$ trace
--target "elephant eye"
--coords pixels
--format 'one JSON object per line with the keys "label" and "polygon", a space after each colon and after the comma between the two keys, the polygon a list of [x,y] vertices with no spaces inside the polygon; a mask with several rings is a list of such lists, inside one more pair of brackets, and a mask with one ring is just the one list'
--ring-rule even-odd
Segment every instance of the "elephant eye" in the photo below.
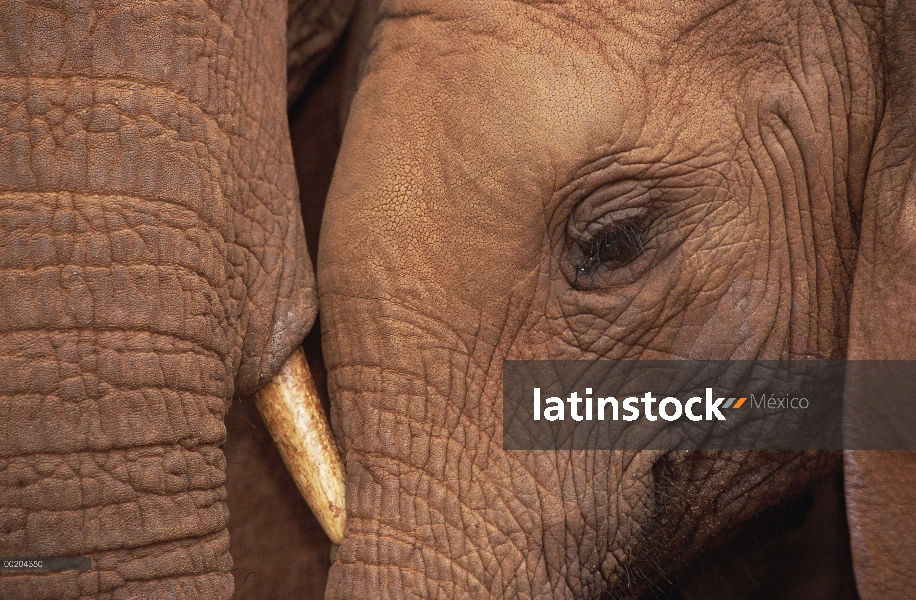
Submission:
{"label": "elephant eye", "polygon": [[608,269],[615,269],[628,264],[646,252],[644,245],[645,229],[644,224],[641,220],[633,219],[620,222],[611,223],[588,237],[577,242],[574,249],[574,271],[571,283],[573,288],[582,291],[600,287],[601,273]]}
{"label": "elephant eye", "polygon": [[612,263],[624,264],[634,259],[639,253],[644,252],[642,241],[642,232],[636,222],[629,221],[615,226],[609,231],[602,232],[589,243],[586,263],[578,268],[578,272],[586,272],[598,265]]}

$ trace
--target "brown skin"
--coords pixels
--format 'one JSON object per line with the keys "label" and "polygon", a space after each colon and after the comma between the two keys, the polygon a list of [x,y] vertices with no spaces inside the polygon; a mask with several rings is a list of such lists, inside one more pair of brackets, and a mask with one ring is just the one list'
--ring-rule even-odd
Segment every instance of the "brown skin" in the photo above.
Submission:
{"label": "brown skin", "polygon": [[757,599],[806,600],[821,598],[836,600],[853,600],[857,598],[849,549],[849,534],[843,509],[842,472],[837,472],[835,476],[814,484],[809,491],[759,515],[730,534],[731,538],[724,544],[701,553],[689,566],[671,576],[660,597],[666,599],[691,600],[753,598]]}
{"label": "brown skin", "polygon": [[302,228],[286,117],[286,8],[282,3],[208,5],[145,2],[54,6],[22,1],[0,12],[0,330],[3,377],[0,401],[0,556],[80,555],[93,557],[93,572],[0,574],[0,596],[7,598],[126,597],[229,598],[233,587],[227,523],[223,418],[233,394],[250,395],[273,374],[308,331],[316,314],[313,277]]}
{"label": "brown skin", "polygon": [[[318,264],[322,327],[334,423],[346,455],[348,526],[329,579],[328,598],[550,598],[627,597],[650,593],[706,546],[714,545],[749,519],[798,494],[839,467],[838,454],[738,453],[719,455],[605,452],[509,453],[500,448],[501,364],[504,359],[666,358],[761,359],[845,358],[852,286],[870,155],[881,112],[880,14],[842,2],[671,2],[538,4],[417,1],[384,2],[349,118],[325,213]],[[583,264],[591,230],[625,248],[595,264]],[[615,231],[635,219],[642,249],[630,253]]]}
{"label": "brown skin", "polygon": [[[874,147],[863,207],[862,240],[858,257],[851,308],[849,355],[850,359],[916,359],[916,312],[912,309],[916,292],[916,182],[913,177],[916,158],[916,62],[916,3],[909,0],[888,3],[887,12],[875,26],[886,40],[883,55],[886,85],[884,114]],[[911,508],[916,505],[916,452],[855,451],[845,453],[846,498],[858,589],[864,598],[911,598],[916,590],[916,535],[916,516]],[[867,416],[857,421],[857,408],[875,406],[866,396],[847,399],[847,412],[854,415],[847,423],[852,432],[868,426]],[[893,413],[887,413],[885,419],[893,419]]]}

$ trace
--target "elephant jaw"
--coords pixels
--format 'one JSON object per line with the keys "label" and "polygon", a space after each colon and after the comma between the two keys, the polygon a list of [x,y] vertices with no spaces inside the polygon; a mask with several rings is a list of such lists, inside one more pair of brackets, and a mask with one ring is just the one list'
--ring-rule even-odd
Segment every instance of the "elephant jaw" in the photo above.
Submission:
{"label": "elephant jaw", "polygon": [[278,449],[298,488],[332,542],[340,545],[346,521],[345,506],[345,488],[343,466],[321,404],[302,349],[297,347],[274,378],[256,394],[255,403]]}

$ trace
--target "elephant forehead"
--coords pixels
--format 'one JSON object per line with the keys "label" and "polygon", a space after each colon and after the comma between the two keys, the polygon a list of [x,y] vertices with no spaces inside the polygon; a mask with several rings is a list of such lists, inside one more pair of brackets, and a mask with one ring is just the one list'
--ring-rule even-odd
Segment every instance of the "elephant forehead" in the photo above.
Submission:
{"label": "elephant forehead", "polygon": [[[808,254],[779,270],[769,263],[791,254],[763,252],[767,207],[783,194],[796,194],[782,184],[791,180],[814,182],[801,201],[817,203],[817,218],[829,223],[835,211],[830,202],[844,203],[844,176],[835,166],[850,145],[867,143],[867,129],[841,117],[847,111],[866,123],[872,80],[848,65],[834,63],[834,46],[842,28],[849,61],[867,50],[864,37],[834,16],[824,25],[818,5],[801,3],[781,12],[772,4],[733,3],[705,11],[693,2],[677,18],[652,3],[600,11],[571,3],[549,7],[496,3],[487,8],[468,3],[389,3],[383,12],[352,109],[326,212],[322,277],[339,293],[362,296],[368,289],[413,290],[421,305],[432,297],[449,298],[448,312],[468,314],[468,328],[477,327],[479,310],[503,316],[507,302],[533,294],[545,298],[544,274],[552,270],[571,207],[594,190],[621,179],[641,181],[669,208],[660,221],[656,243],[665,253],[684,243],[684,252],[619,294],[591,297],[563,287],[556,326],[594,331],[594,316],[614,322],[620,305],[663,306],[678,314],[704,290],[696,282],[705,281],[732,304],[757,296],[758,283],[774,272],[802,273],[819,259]],[[603,175],[598,165],[612,162],[633,167],[621,176]],[[763,265],[740,279],[722,265],[750,265]],[[711,306],[691,313],[695,323],[709,323]],[[679,302],[660,302],[669,291],[683,289]],[[642,328],[652,311],[643,310],[630,327]],[[735,224],[736,210],[754,206]],[[824,242],[820,254],[833,252],[834,242]],[[688,231],[712,231],[684,240]]]}
{"label": "elephant forehead", "polygon": [[[617,6],[602,11],[570,3],[550,7],[495,3],[484,8],[474,3],[388,3],[376,32],[346,137],[355,138],[365,127],[372,130],[371,139],[360,139],[359,166],[340,169],[337,180],[348,180],[348,168],[375,181],[374,202],[361,200],[360,207],[384,217],[389,228],[430,209],[461,211],[479,208],[502,218],[505,212],[525,209],[519,199],[531,201],[531,210],[593,160],[621,151],[651,149],[637,160],[679,162],[696,155],[729,160],[744,134],[741,129],[757,118],[762,106],[778,97],[776,111],[811,112],[821,134],[835,128],[828,122],[871,93],[869,80],[850,65],[867,63],[864,29],[851,32],[835,18],[823,25],[818,6],[778,7],[769,3],[732,3],[716,9],[694,3],[678,3],[676,16],[663,5]],[[429,223],[418,223],[427,244],[439,238]],[[837,64],[834,45],[842,38],[848,64]]]}
{"label": "elephant forehead", "polygon": [[[378,39],[353,106],[341,154],[343,158],[330,192],[328,228],[322,247],[345,245],[338,254],[351,266],[361,264],[366,272],[428,283],[451,277],[459,264],[483,264],[480,288],[468,289],[469,296],[487,292],[507,269],[529,273],[537,265],[535,248],[543,246],[543,209],[557,182],[579,167],[582,156],[601,144],[619,137],[624,128],[623,93],[631,97],[639,91],[635,81],[620,83],[633,70],[609,69],[605,58],[558,41],[550,30],[532,30],[526,43],[507,43],[499,36],[467,35],[458,21],[440,21],[431,17],[399,18],[389,15],[375,33]],[[349,220],[359,225],[338,236],[331,231]],[[494,258],[489,262],[480,260],[481,253]]]}

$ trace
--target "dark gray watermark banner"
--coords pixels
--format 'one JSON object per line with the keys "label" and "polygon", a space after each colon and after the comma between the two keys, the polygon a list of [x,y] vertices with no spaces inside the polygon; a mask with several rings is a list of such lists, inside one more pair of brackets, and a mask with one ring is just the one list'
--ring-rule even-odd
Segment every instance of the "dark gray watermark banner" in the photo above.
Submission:
{"label": "dark gray watermark banner", "polygon": [[813,360],[781,361],[606,361],[505,361],[503,376],[503,447],[508,450],[606,449],[633,450],[916,450],[916,361],[835,361]]}
{"label": "dark gray watermark banner", "polygon": [[74,570],[91,570],[91,557],[56,557],[6,558],[0,557],[0,571],[22,571],[45,570],[53,571]]}

